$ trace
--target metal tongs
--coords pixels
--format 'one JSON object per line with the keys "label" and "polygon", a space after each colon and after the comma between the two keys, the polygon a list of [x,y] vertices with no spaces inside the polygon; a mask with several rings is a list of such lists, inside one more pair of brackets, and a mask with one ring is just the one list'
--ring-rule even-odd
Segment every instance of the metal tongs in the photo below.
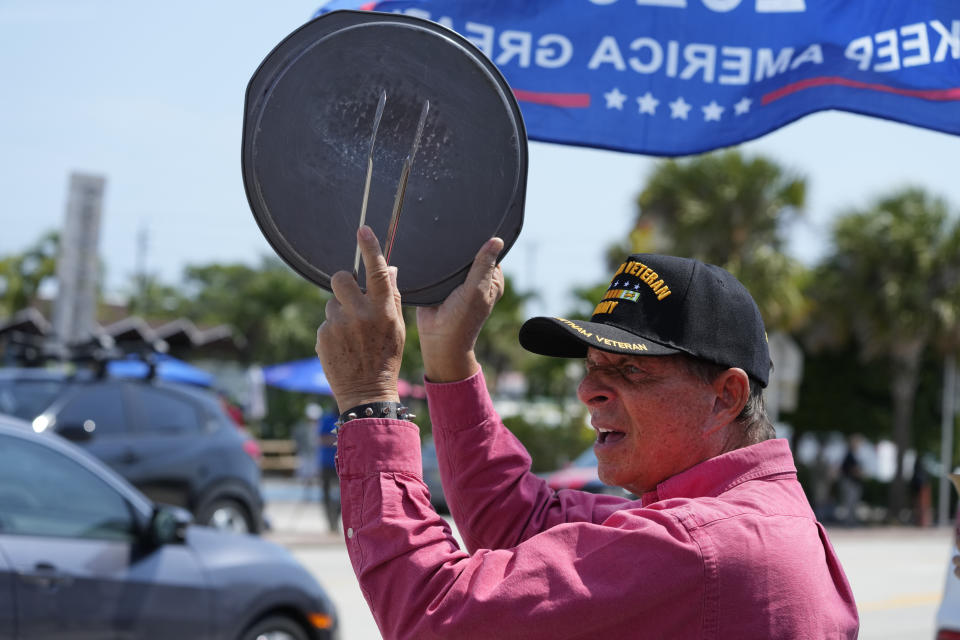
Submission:
{"label": "metal tongs", "polygon": [[[404,161],[394,200],[391,218],[384,244],[383,252],[387,263],[389,263],[397,231],[408,179],[416,153],[418,149],[425,125],[430,106],[429,100],[424,101],[414,139],[408,154]],[[373,128],[370,139],[367,163],[367,170],[358,228],[363,226],[365,222],[373,169],[373,156],[377,132],[381,121],[387,96],[385,89],[380,95],[374,118]],[[354,279],[358,278],[361,251],[359,243],[356,248],[353,271]]]}

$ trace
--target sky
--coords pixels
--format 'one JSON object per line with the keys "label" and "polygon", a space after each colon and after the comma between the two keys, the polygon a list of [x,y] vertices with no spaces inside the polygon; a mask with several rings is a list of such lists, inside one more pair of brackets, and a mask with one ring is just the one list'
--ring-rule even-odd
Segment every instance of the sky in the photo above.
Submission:
{"label": "sky", "polygon": [[[0,58],[3,62],[0,109],[0,256],[26,249],[44,233],[62,226],[70,172],[77,171],[107,177],[99,251],[106,268],[105,291],[121,296],[140,267],[174,285],[186,265],[235,262],[254,264],[272,252],[254,221],[245,197],[239,165],[245,86],[261,61],[285,36],[307,21],[321,3],[317,0],[187,2],[174,0],[156,3],[85,0],[0,0]],[[539,294],[528,314],[563,314],[569,309],[571,288],[607,280],[603,251],[630,231],[636,215],[634,200],[657,158],[531,142],[524,228],[502,265],[521,290]],[[839,213],[904,185],[922,186],[960,208],[960,137],[852,114],[832,112],[814,114],[739,148],[747,154],[764,154],[808,179],[807,215],[790,229],[790,253],[810,265],[827,251],[831,220]],[[148,239],[145,252],[138,248],[137,236],[145,229]]]}

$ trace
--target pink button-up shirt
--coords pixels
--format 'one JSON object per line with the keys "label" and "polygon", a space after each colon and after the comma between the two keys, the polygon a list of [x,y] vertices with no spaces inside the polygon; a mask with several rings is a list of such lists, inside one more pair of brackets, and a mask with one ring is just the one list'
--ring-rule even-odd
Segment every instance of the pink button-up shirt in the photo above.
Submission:
{"label": "pink button-up shirt", "polygon": [[598,638],[797,639],[856,638],[859,624],[852,592],[822,526],[817,523],[801,488],[787,442],[774,439],[718,456],[672,477],[638,501],[566,490],[554,492],[529,471],[529,455],[495,414],[481,374],[458,383],[426,385],[445,494],[467,549],[460,548],[445,521],[432,510],[422,477],[419,431],[411,422],[366,418],[346,423],[339,432],[338,464],[346,544],[363,592],[384,638],[524,639]]}

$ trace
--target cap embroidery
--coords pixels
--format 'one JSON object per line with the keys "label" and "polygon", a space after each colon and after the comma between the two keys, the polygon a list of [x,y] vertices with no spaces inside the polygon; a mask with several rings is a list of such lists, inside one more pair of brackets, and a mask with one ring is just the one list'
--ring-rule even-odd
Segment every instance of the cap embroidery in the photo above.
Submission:
{"label": "cap embroidery", "polygon": [[600,302],[595,308],[592,315],[605,314],[611,313],[615,308],[618,305],[619,301],[615,300],[606,300]]}
{"label": "cap embroidery", "polygon": [[602,337],[598,335],[594,337],[598,343],[622,349],[626,349],[638,351],[647,351],[648,349],[644,343],[630,343],[622,342]]}
{"label": "cap embroidery", "polygon": [[571,321],[563,318],[557,318],[558,321],[567,325],[579,333],[589,338],[594,334],[586,330],[582,327]]}
{"label": "cap embroidery", "polygon": [[[604,299],[605,300],[615,297],[619,297],[636,302],[640,298],[628,298],[625,296],[610,296],[611,291],[619,291],[619,287],[628,287],[626,280],[622,281],[616,279],[621,274],[626,274],[635,276],[642,282],[648,285],[660,301],[669,296],[672,292],[667,284],[659,276],[659,274],[649,267],[639,261],[629,260],[622,264],[618,270],[614,275],[615,279],[611,287]],[[636,286],[633,288],[640,288]]]}
{"label": "cap embroidery", "polygon": [[[600,303],[594,308],[593,315],[612,313],[620,301],[638,302],[640,298],[641,283],[645,284],[652,290],[658,301],[662,301],[673,292],[656,271],[642,263],[634,260],[628,260],[622,264],[615,274],[610,286],[604,295]],[[621,274],[633,276],[640,282],[632,282],[632,278],[620,278]]]}

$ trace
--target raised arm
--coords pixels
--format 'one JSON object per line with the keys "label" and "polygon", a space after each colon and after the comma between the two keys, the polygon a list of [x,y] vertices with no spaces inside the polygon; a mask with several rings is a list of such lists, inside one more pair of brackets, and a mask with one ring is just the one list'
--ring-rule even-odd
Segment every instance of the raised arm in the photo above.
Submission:
{"label": "raised arm", "polygon": [[440,307],[418,308],[417,318],[427,385],[429,406],[445,495],[460,532],[470,551],[510,547],[556,524],[574,521],[598,522],[627,501],[618,498],[573,492],[554,493],[544,481],[530,472],[530,458],[521,443],[506,429],[493,409],[474,351],[477,337],[503,291],[503,274],[496,260],[504,244],[495,237],[480,249],[464,284],[457,288]]}
{"label": "raised arm", "polygon": [[462,538],[469,551],[512,547],[549,528],[563,523],[580,522],[601,523],[617,510],[630,506],[630,502],[620,497],[569,490],[553,492],[541,478],[530,472],[531,459],[522,444],[503,424],[493,408],[482,374],[478,373],[467,380],[443,384],[427,383],[433,431],[445,496]]}

